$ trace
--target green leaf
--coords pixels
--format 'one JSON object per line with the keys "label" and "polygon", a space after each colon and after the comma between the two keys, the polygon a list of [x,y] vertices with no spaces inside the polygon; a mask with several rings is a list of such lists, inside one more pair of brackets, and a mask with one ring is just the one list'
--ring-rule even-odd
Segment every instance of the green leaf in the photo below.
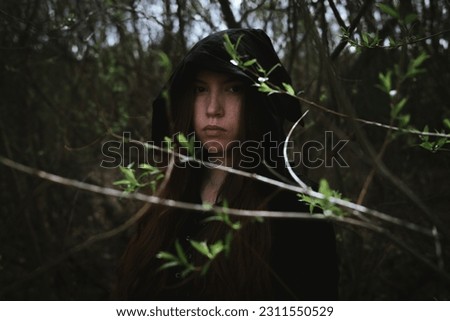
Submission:
{"label": "green leaf", "polygon": [[450,141],[448,138],[444,137],[440,138],[436,141],[435,142],[429,141],[429,136],[420,136],[421,140],[422,138],[422,143],[418,146],[420,146],[425,149],[434,153],[438,151],[440,148],[446,144],[450,143]]}
{"label": "green leaf", "polygon": [[222,202],[222,209],[224,214],[227,214],[228,212],[229,204],[228,206],[228,202],[225,198]]}
{"label": "green leaf", "polygon": [[422,142],[419,146],[420,146],[425,149],[431,151],[433,151],[433,144],[427,141]]}
{"label": "green leaf", "polygon": [[230,230],[226,235],[225,238],[224,247],[225,255],[228,256],[231,248],[231,244],[233,239],[233,234]]}
{"label": "green leaf", "polygon": [[399,127],[405,127],[409,124],[410,120],[410,115],[408,114],[404,114],[406,115],[402,115],[398,117],[399,123]]}
{"label": "green leaf", "polygon": [[384,92],[388,94],[391,90],[392,86],[392,70],[389,70],[385,73],[387,74],[379,73],[378,77],[380,82],[380,84],[376,86],[381,89]]}
{"label": "green leaf", "polygon": [[178,240],[175,242],[175,246],[176,252],[181,263],[183,263],[185,265],[189,265],[188,261],[187,260],[186,256],[183,249]]}
{"label": "green leaf", "polygon": [[322,103],[327,101],[328,97],[326,93],[327,92],[323,92],[323,94],[322,92],[319,98],[319,101],[322,102]]}
{"label": "green leaf", "polygon": [[159,259],[161,259],[173,261],[178,261],[178,258],[176,257],[172,254],[168,252],[162,251],[158,253],[157,253],[156,257]]}
{"label": "green leaf", "polygon": [[153,174],[153,173],[157,173],[161,171],[157,168],[151,165],[146,163],[143,163],[139,165],[139,168],[143,169],[147,171],[148,171]]}
{"label": "green leaf", "polygon": [[143,164],[139,164],[139,166],[138,167],[142,169],[148,170],[152,170],[154,167],[148,164],[144,163]]}
{"label": "green leaf", "polygon": [[257,61],[256,59],[253,59],[249,60],[243,63],[244,68],[245,67],[247,67],[251,66],[257,62]]}
{"label": "green leaf", "polygon": [[159,58],[159,62],[162,67],[168,70],[171,70],[172,67],[171,62],[168,56],[165,52],[160,51],[158,52]]}
{"label": "green leaf", "polygon": [[[232,223],[233,224],[229,224],[232,229],[235,230],[239,230],[242,226],[240,221],[239,221]],[[231,221],[229,222],[231,223]]]}
{"label": "green leaf", "polygon": [[424,52],[422,52],[419,56],[414,59],[410,61],[406,75],[404,76],[405,80],[407,78],[411,78],[417,75],[426,71],[425,69],[421,69],[419,68],[423,63],[425,60],[429,58],[429,56]]}
{"label": "green leaf", "polygon": [[182,271],[181,276],[183,278],[185,278],[189,273],[190,275],[190,273],[195,271],[195,268],[191,265],[187,265],[185,269]]}
{"label": "green leaf", "polygon": [[421,52],[421,54],[412,61],[411,66],[415,68],[419,67],[423,62],[429,58],[429,55],[425,52]]}
{"label": "green leaf", "polygon": [[223,242],[219,240],[215,243],[211,245],[210,246],[210,251],[214,259],[219,253],[220,253],[224,250],[224,246]]}
{"label": "green leaf", "polygon": [[175,261],[171,261],[171,262],[164,263],[164,264],[160,266],[158,270],[161,270],[159,271],[166,269],[177,266],[180,266],[180,263]]}
{"label": "green leaf", "polygon": [[389,40],[389,45],[392,47],[396,46],[396,42],[390,35]]}
{"label": "green leaf", "polygon": [[235,51],[237,54],[237,50],[240,44],[242,37],[243,39],[244,34],[240,35],[236,42],[236,44],[234,46]]}
{"label": "green leaf", "polygon": [[136,179],[134,174],[134,170],[130,168],[121,166],[120,169],[120,170],[123,174],[124,175],[126,180],[128,180],[131,185],[135,186],[139,185],[138,181]]}
{"label": "green leaf", "polygon": [[212,204],[207,202],[203,202],[202,207],[206,210],[211,210],[213,209],[213,205]]}
{"label": "green leaf", "polygon": [[209,269],[211,262],[212,261],[208,261],[207,263],[206,261],[206,265],[205,263],[201,270],[200,275],[203,276],[206,274]]}
{"label": "green leaf", "polygon": [[223,217],[218,215],[216,215],[208,217],[201,221],[204,223],[215,221],[218,221],[223,222]]}
{"label": "green leaf", "polygon": [[413,13],[409,13],[411,14],[407,14],[405,18],[403,19],[403,23],[406,25],[408,25],[415,21],[417,18],[417,14]]}
{"label": "green leaf", "polygon": [[199,252],[210,259],[214,258],[213,257],[205,241],[201,242],[193,241],[195,240],[190,240],[190,244]]}
{"label": "green leaf", "polygon": [[368,35],[367,33],[363,33],[362,36],[363,43],[364,45],[368,45],[369,43]]}
{"label": "green leaf", "polygon": [[[422,141],[424,142],[428,142],[429,140],[429,136],[427,135],[421,135],[419,136]],[[423,131],[421,131],[426,133],[429,132],[429,128],[428,125],[425,125]]]}
{"label": "green leaf", "polygon": [[450,142],[447,138],[443,137],[441,138],[439,138],[435,143],[435,149],[436,151],[446,144]]}
{"label": "green leaf", "polygon": [[194,156],[195,151],[194,150],[194,137],[191,137],[189,141],[183,133],[179,133],[177,136],[177,139],[181,146],[187,149],[190,156]]}
{"label": "green leaf", "polygon": [[277,90],[275,90],[270,87],[264,82],[265,83],[262,83],[258,84],[258,91],[265,93],[272,93],[276,91]]}
{"label": "green leaf", "polygon": [[380,8],[380,10],[383,12],[393,17],[394,18],[399,19],[400,17],[400,16],[399,12],[395,9],[391,7],[390,6],[385,4],[380,3],[376,5]]}
{"label": "green leaf", "polygon": [[129,181],[127,180],[117,180],[119,181],[115,181],[114,180],[113,185],[129,185]]}
{"label": "green leaf", "polygon": [[392,118],[396,118],[405,105],[408,99],[406,97],[402,99],[399,102],[393,106],[391,110],[391,116]]}
{"label": "green leaf", "polygon": [[166,142],[168,144],[172,144],[172,139],[170,137],[166,136],[164,138],[164,142]]}
{"label": "green leaf", "polygon": [[311,214],[312,214],[315,207],[317,207],[317,205],[319,202],[319,200],[315,198],[310,197],[310,196],[302,194],[297,194],[298,198],[299,196],[300,201],[305,202],[303,203],[309,204],[309,210]]}
{"label": "green leaf", "polygon": [[371,44],[370,42],[370,47],[374,47],[378,45],[380,41],[379,36],[380,35],[376,34],[375,35],[372,39]]}
{"label": "green leaf", "polygon": [[258,223],[263,223],[264,221],[264,217],[260,216],[255,216],[254,215],[253,220]]}
{"label": "green leaf", "polygon": [[295,92],[293,88],[290,84],[286,83],[283,82],[283,84],[282,82],[283,86],[288,93],[292,96],[295,96]]}
{"label": "green leaf", "polygon": [[346,214],[346,213],[343,209],[329,201],[329,198],[334,197],[332,198],[337,198],[341,199],[341,195],[340,193],[336,191],[331,189],[328,183],[325,179],[321,179],[319,185],[319,192],[323,194],[325,198],[326,199],[318,200],[318,206],[323,210],[323,214],[326,215],[331,215],[342,216]]}
{"label": "green leaf", "polygon": [[227,52],[230,56],[231,58],[235,59],[236,55],[236,52],[234,47],[228,34],[225,33],[224,38],[224,46]]}
{"label": "green leaf", "polygon": [[186,137],[183,133],[179,133],[177,137],[178,141],[182,144],[187,144],[188,142],[188,141]]}
{"label": "green leaf", "polygon": [[450,129],[450,119],[449,118],[445,118],[444,120],[443,118],[443,123],[446,127]]}

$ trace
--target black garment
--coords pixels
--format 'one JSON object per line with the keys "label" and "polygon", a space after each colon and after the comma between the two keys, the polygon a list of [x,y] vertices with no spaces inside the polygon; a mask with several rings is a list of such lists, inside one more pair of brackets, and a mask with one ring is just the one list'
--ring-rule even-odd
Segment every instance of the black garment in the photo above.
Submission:
{"label": "black garment", "polygon": [[[210,285],[202,282],[203,276],[195,275],[196,280],[188,280],[184,282],[180,275],[180,270],[174,270],[168,271],[167,288],[158,294],[156,299],[161,300],[338,300],[338,282],[339,278],[334,229],[331,223],[322,221],[289,218],[291,219],[266,219],[266,224],[270,225],[272,243],[270,254],[266,262],[258,262],[258,264],[266,264],[272,271],[270,278],[271,290],[267,293],[252,293],[244,295],[236,291],[224,295],[220,289],[212,289],[208,295],[202,294],[202,288]],[[183,216],[189,218],[183,222],[183,227],[179,232],[178,238],[183,248],[187,250],[188,259],[193,248],[188,244],[190,239],[196,240],[197,233],[208,224],[203,221],[208,215],[197,213]],[[297,196],[291,192],[281,191],[269,203],[268,209],[274,211],[309,212],[309,208],[306,204],[299,202]]]}
{"label": "black garment", "polygon": [[[272,238],[271,265],[284,282],[295,295],[298,300],[338,300],[338,286],[339,272],[334,229],[331,223],[322,221],[297,219],[271,219]],[[283,192],[273,199],[270,205],[270,210],[300,212],[309,212],[309,206],[298,201],[293,193]],[[274,300],[293,300],[292,295],[275,280],[274,284]]]}

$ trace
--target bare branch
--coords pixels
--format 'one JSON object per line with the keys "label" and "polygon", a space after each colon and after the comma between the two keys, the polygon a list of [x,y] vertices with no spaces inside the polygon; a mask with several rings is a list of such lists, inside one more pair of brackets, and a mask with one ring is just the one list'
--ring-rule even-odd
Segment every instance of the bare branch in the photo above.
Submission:
{"label": "bare branch", "polygon": [[333,0],[328,0],[328,2],[338,23],[341,28],[347,29],[347,27],[340,14],[336,7],[336,6]]}
{"label": "bare branch", "polygon": [[450,134],[444,133],[434,132],[436,133],[430,132],[421,131],[413,129],[402,128],[378,122],[371,121],[335,111],[309,100],[302,97],[296,96],[299,101],[304,103],[310,106],[318,109],[324,112],[354,121],[373,126],[383,128],[400,132],[407,134],[413,134],[423,136],[437,137],[441,137],[450,138]]}
{"label": "bare branch", "polygon": [[[370,5],[372,4],[373,0],[366,0],[363,4],[360,10],[357,15],[352,21],[349,28],[348,29],[348,33],[349,35],[353,33],[353,32],[356,28],[360,20]],[[336,59],[345,47],[347,43],[346,39],[342,39],[341,41],[333,51],[330,56],[330,58],[332,61]]]}
{"label": "bare branch", "polygon": [[240,28],[240,25],[236,20],[230,6],[229,0],[219,0],[220,6],[226,23],[228,28]]}

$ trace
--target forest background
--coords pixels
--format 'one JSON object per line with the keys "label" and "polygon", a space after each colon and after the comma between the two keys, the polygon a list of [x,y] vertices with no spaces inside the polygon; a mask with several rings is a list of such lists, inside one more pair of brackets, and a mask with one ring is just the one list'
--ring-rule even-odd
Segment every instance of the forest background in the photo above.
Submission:
{"label": "forest background", "polygon": [[[308,112],[304,127],[296,130],[295,139],[300,145],[309,139],[323,141],[325,131],[333,131],[335,139],[349,140],[342,153],[349,166],[302,168],[303,173],[317,181],[323,178],[346,199],[389,216],[377,217],[348,213],[336,225],[341,276],[339,298],[347,300],[450,300],[450,207],[448,135],[450,128],[450,0],[358,1],[336,0],[285,1],[131,0],[60,1],[54,0],[2,0],[0,7],[0,298],[17,300],[108,300],[113,285],[118,260],[133,229],[123,225],[143,205],[140,201],[108,196],[58,184],[20,171],[19,164],[81,182],[120,189],[112,183],[121,177],[119,169],[102,169],[102,145],[128,131],[135,140],[151,141],[151,103],[167,79],[170,64],[175,65],[193,44],[211,32],[234,27],[261,28],[268,33],[293,79],[293,85]],[[292,250],[293,259],[302,255]],[[318,152],[318,157],[332,157]]]}

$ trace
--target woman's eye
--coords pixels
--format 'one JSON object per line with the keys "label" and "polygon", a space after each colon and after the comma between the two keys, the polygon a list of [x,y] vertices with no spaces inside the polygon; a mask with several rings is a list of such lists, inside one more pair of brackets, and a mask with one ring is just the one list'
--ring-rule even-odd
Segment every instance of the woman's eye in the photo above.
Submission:
{"label": "woman's eye", "polygon": [[234,93],[240,93],[242,90],[242,86],[238,85],[234,86],[232,86],[228,88],[228,91]]}
{"label": "woman's eye", "polygon": [[194,92],[198,94],[198,93],[202,93],[206,91],[206,88],[202,86],[195,86],[194,88]]}

